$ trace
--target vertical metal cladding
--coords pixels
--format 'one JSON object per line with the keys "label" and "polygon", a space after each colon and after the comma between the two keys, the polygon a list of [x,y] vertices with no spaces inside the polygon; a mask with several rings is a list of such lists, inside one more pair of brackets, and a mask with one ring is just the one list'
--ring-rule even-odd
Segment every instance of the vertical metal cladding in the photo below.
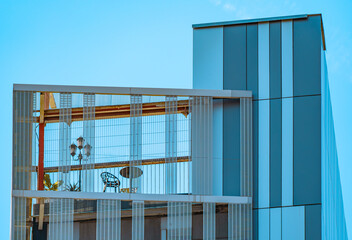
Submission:
{"label": "vertical metal cladding", "polygon": [[[33,164],[35,167],[37,161],[36,156],[35,146],[36,142],[35,135],[36,127],[34,113],[36,109],[36,97],[35,93],[26,91],[22,92],[18,91],[14,91],[13,98],[13,150],[12,183],[12,190],[31,190],[36,188],[36,172],[33,173]],[[29,228],[26,227],[27,220],[30,216],[29,207],[32,202],[24,198],[12,197],[11,239],[15,240],[20,239],[25,239],[29,238],[30,234]]]}
{"label": "vertical metal cladding", "polygon": [[249,240],[253,239],[252,224],[252,205],[250,204],[229,204],[228,207],[228,239],[233,240]]}
{"label": "vertical metal cladding", "polygon": [[209,240],[216,239],[216,203],[203,203],[203,239]]}
{"label": "vertical metal cladding", "polygon": [[[322,220],[321,216],[322,210],[322,206],[320,205],[306,205],[305,208],[305,239],[320,240],[322,239]],[[336,238],[332,238],[335,239],[346,239],[348,238],[343,238],[342,235],[341,235]]]}
{"label": "vertical metal cladding", "polygon": [[241,196],[241,125],[241,112],[240,101],[236,99],[224,99],[223,102],[223,194],[227,196]]}
{"label": "vertical metal cladding", "polygon": [[253,98],[255,101],[258,97],[258,24],[248,24],[247,27],[246,37],[247,41],[246,45],[247,47],[247,57],[246,55],[247,62],[246,66],[247,86],[247,90],[251,90]]}
{"label": "vertical metal cladding", "polygon": [[292,97],[293,95],[293,24],[292,20],[288,20],[286,21],[282,21],[281,26],[281,61],[282,73],[281,71],[282,77],[282,97]]}
{"label": "vertical metal cladding", "polygon": [[[325,240],[332,239],[339,239],[343,240],[348,239],[342,191],[338,158],[336,146],[336,141],[334,127],[334,123],[329,85],[325,54],[322,49],[322,127],[321,125],[322,133],[322,195],[321,216],[323,221],[321,221],[321,239]],[[316,224],[315,219],[319,217],[320,209],[306,208],[307,220],[314,225],[312,226],[307,226],[307,232],[306,239],[318,231],[320,226]]]}
{"label": "vertical metal cladding", "polygon": [[170,240],[179,240],[188,239],[188,240],[192,239],[192,203],[186,202],[168,202],[167,207],[167,238]]}
{"label": "vertical metal cladding", "polygon": [[293,206],[293,138],[294,140],[293,133],[293,98],[283,98],[282,101],[282,206]]}
{"label": "vertical metal cladding", "polygon": [[73,227],[74,199],[49,199],[49,225],[48,240],[60,240],[65,239],[70,240],[74,240],[73,235]]}
{"label": "vertical metal cladding", "polygon": [[177,194],[177,168],[178,170],[177,161],[177,96],[167,96],[165,100],[166,100],[165,105],[165,166],[166,170],[165,181],[166,181],[165,186],[165,194]]}
{"label": "vertical metal cladding", "polygon": [[269,23],[259,23],[258,26],[258,99],[261,100],[258,104],[258,114],[259,118],[258,123],[258,190],[258,208],[269,207],[270,189],[270,125],[270,104],[269,100],[270,94],[270,52],[269,48],[270,44]]}
{"label": "vertical metal cladding", "polygon": [[281,71],[281,24],[280,20],[275,22],[270,22],[269,27],[269,57],[270,85],[270,98],[281,98],[282,94],[281,93],[282,88]]}
{"label": "vertical metal cladding", "polygon": [[60,93],[60,107],[59,114],[60,112],[59,121],[59,160],[58,179],[64,183],[60,186],[60,190],[65,190],[65,186],[71,184],[71,173],[72,175],[71,168],[71,160],[70,149],[69,147],[71,143],[71,126],[72,120],[71,122],[72,116],[72,93]]}
{"label": "vertical metal cladding", "polygon": [[[286,207],[304,204],[320,204],[321,193],[320,172],[321,160],[320,151],[321,147],[320,126],[320,98],[321,64],[320,50],[322,38],[321,33],[321,16],[308,16],[297,19],[287,19],[280,21],[275,21],[244,24],[198,30],[193,31],[197,37],[197,43],[202,42],[202,48],[206,44],[214,46],[215,40],[210,44],[204,34],[223,30],[223,62],[216,61],[223,64],[223,79],[218,73],[219,79],[206,86],[216,90],[223,82],[223,89],[239,90],[246,83],[246,89],[253,91],[253,127],[253,174],[253,203],[255,208]],[[225,123],[233,116],[226,109],[226,101],[223,103],[223,126],[224,164],[223,191],[224,195],[235,191],[236,179],[226,177],[227,172],[234,163],[228,164],[226,156],[235,156],[235,151],[227,152],[226,145],[229,138],[233,144],[237,138],[227,136],[233,127]],[[259,222],[260,236],[269,238],[271,234],[269,217],[278,215],[259,209]],[[199,67],[194,79],[195,88],[206,82],[200,80]],[[306,223],[306,235],[315,228],[313,223]],[[202,61],[210,63],[216,59],[209,56],[211,60],[203,57]],[[201,60],[200,53],[194,56],[196,62]],[[229,178],[232,184],[231,190],[226,182]],[[200,41],[200,30],[202,33],[203,41]],[[218,42],[218,50],[222,46]],[[283,219],[276,222],[289,221]]]}
{"label": "vertical metal cladding", "polygon": [[264,208],[266,209],[258,209],[258,231],[257,236],[258,234],[258,240],[265,239],[270,239],[270,209],[268,208]]}
{"label": "vertical metal cladding", "polygon": [[224,84],[223,88],[227,89],[246,90],[246,29],[246,25],[237,25],[239,26],[224,27],[223,33],[224,37],[224,51],[223,53],[224,57],[223,76],[223,80]]}
{"label": "vertical metal cladding", "polygon": [[26,239],[29,234],[29,232],[27,232],[26,222],[27,218],[27,212],[26,208],[27,202],[26,204],[27,198],[13,197],[12,200],[12,218],[11,235],[11,239],[14,240],[22,240]]}
{"label": "vertical metal cladding", "polygon": [[133,201],[132,204],[132,240],[143,240],[144,238],[144,201]]}
{"label": "vertical metal cladding", "polygon": [[294,158],[293,165],[293,205],[312,204],[321,204],[321,97],[320,96],[314,96],[298,97],[293,99],[294,119],[294,143],[293,154]]}
{"label": "vertical metal cladding", "polygon": [[121,200],[97,200],[97,210],[96,233],[96,240],[121,240]]}
{"label": "vertical metal cladding", "polygon": [[130,192],[139,193],[143,191],[141,188],[142,187],[141,182],[141,177],[134,177],[138,175],[138,169],[136,167],[141,165],[142,155],[142,95],[131,95],[130,106],[130,170],[129,178],[130,184]]}
{"label": "vertical metal cladding", "polygon": [[241,147],[240,154],[240,158],[241,190],[241,196],[253,196],[253,184],[252,180],[253,166],[253,157],[252,128],[253,124],[252,119],[252,98],[240,98],[240,117],[241,115],[240,124],[240,149]]}
{"label": "vertical metal cladding", "polygon": [[32,170],[32,163],[36,161],[35,156],[35,152],[32,145],[35,141],[35,120],[34,113],[36,100],[36,96],[34,92],[18,91],[14,91],[13,100],[13,171],[13,190],[31,190],[31,185],[35,187],[35,179],[31,180]]}
{"label": "vertical metal cladding", "polygon": [[321,94],[321,45],[322,41],[321,28],[321,16],[311,16],[306,19],[297,19],[293,21],[293,88],[294,96],[300,96]]}
{"label": "vertical metal cladding", "polygon": [[271,208],[269,209],[270,213],[270,240],[281,240],[282,231],[281,221],[282,223],[282,208]]}
{"label": "vertical metal cladding", "polygon": [[223,76],[223,41],[224,43],[223,34],[223,27],[218,28],[200,29],[193,32],[193,89],[224,89]]}
{"label": "vertical metal cladding", "polygon": [[270,100],[262,100],[258,102],[258,114],[259,118],[258,123],[258,207],[261,208],[269,207],[270,195]]}
{"label": "vertical metal cladding", "polygon": [[[94,183],[95,175],[94,177],[95,170],[94,172],[95,156],[95,99],[95,94],[89,93],[84,93],[83,96],[83,137],[85,140],[85,145],[84,149],[85,153],[90,152],[90,154],[82,164],[82,191],[89,192],[94,192]],[[85,146],[91,146],[89,150]]]}
{"label": "vertical metal cladding", "polygon": [[274,99],[270,101],[270,207],[277,207],[282,206],[282,124],[282,99]]}
{"label": "vertical metal cladding", "polygon": [[212,195],[213,187],[213,158],[212,160],[213,152],[213,136],[212,138],[213,130],[213,122],[213,97],[192,97],[190,104],[191,122],[191,137],[192,141],[191,146],[192,172],[192,194],[203,195]]}
{"label": "vertical metal cladding", "polygon": [[258,170],[259,172],[258,163],[259,156],[258,151],[258,137],[259,131],[258,124],[259,120],[258,105],[258,101],[253,101],[253,112],[252,110],[253,116],[253,136],[252,134],[253,140],[253,206],[254,208],[258,208],[258,190],[259,186],[258,179]]}
{"label": "vertical metal cladding", "polygon": [[288,207],[282,208],[282,239],[289,240],[305,240],[305,206],[297,206],[295,207]]}
{"label": "vertical metal cladding", "polygon": [[270,44],[269,31],[269,23],[259,23],[258,26],[258,99],[269,99],[270,95],[270,69],[269,65],[270,61],[269,59],[270,53],[269,48]]}
{"label": "vertical metal cladding", "polygon": [[224,191],[223,173],[224,171],[224,161],[223,163],[224,156],[223,152],[224,152],[223,146],[224,138],[224,134],[223,130],[224,124],[224,116],[223,99],[214,99],[213,102],[213,194],[217,196],[222,196]]}

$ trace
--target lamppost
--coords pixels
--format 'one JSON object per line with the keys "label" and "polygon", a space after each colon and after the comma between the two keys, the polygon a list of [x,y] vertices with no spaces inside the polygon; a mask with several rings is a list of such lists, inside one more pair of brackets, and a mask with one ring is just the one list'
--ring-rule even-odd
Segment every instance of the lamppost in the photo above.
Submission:
{"label": "lamppost", "polygon": [[[84,145],[85,140],[81,135],[78,139],[77,137],[77,145],[73,143],[70,146],[70,152],[72,157],[74,161],[79,161],[79,165],[82,166],[82,160],[85,161],[87,161],[88,160],[91,153],[91,148],[93,147],[89,144],[88,143]],[[81,168],[79,171],[79,189],[81,192]],[[77,153],[76,151],[78,147],[79,151]],[[83,152],[82,150],[83,148]]]}

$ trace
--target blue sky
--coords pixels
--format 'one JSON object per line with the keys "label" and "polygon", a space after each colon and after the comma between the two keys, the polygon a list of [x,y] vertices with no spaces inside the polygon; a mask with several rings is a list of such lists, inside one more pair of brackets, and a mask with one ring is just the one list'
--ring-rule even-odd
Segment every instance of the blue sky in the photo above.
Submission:
{"label": "blue sky", "polygon": [[352,231],[352,190],[350,186],[352,179],[352,109],[351,105],[352,81],[352,0],[320,1],[298,0],[274,0],[270,1],[256,0],[238,1],[234,0],[154,1],[126,1],[113,0],[97,1],[44,1],[40,0],[28,1],[1,0],[0,7],[0,96],[4,116],[0,119],[2,136],[1,141],[3,162],[0,172],[1,181],[0,190],[2,196],[0,201],[3,211],[0,218],[0,233],[5,234],[9,233],[11,172],[11,135],[12,83],[59,84],[117,86],[192,88],[192,24],[199,23],[309,13],[322,13],[326,36],[328,68],[331,88],[342,183],[348,228]]}

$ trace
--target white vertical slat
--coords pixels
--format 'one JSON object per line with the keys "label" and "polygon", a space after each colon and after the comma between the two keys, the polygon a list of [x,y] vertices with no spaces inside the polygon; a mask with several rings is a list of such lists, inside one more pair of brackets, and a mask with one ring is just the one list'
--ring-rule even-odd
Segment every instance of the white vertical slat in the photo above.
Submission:
{"label": "white vertical slat", "polygon": [[213,101],[212,97],[193,97],[191,103],[191,124],[192,144],[191,148],[192,168],[192,193],[195,194],[208,195],[212,195],[213,187],[213,140]]}
{"label": "white vertical slat", "polygon": [[252,165],[253,157],[252,150],[253,152],[252,141],[252,98],[240,98],[240,140],[241,138],[240,144],[240,148],[241,178],[241,196],[252,196]]}
{"label": "white vertical slat", "polygon": [[144,202],[142,201],[133,201],[132,204],[132,240],[143,240],[144,238]]}
{"label": "white vertical slat", "polygon": [[18,239],[21,240],[25,240],[26,238],[26,198],[13,197],[12,220],[11,240],[16,240]]}
{"label": "white vertical slat", "polygon": [[[33,155],[35,158],[35,147],[32,145],[36,137],[33,110],[35,110],[36,96],[34,92],[25,91],[23,92],[14,91],[14,96],[13,107],[14,111],[13,116],[13,165],[12,169],[13,173],[12,180],[13,190],[30,190],[36,188],[36,173],[33,174],[32,169],[32,164],[36,164],[37,159],[33,159]],[[29,228],[26,227],[26,223],[28,210],[28,204],[26,198],[13,197],[12,202],[11,229],[11,239],[26,239],[26,236],[29,235]],[[32,174],[35,179],[31,179]]]}
{"label": "white vertical slat", "polygon": [[165,189],[166,194],[176,194],[177,188],[177,166],[178,168],[177,161],[177,96],[167,96],[165,103],[165,161],[166,173],[165,178],[166,182],[165,186],[166,190]]}
{"label": "white vertical slat", "polygon": [[62,239],[73,240],[73,221],[74,203],[74,199],[50,199],[49,208],[49,227],[48,240],[60,240]]}
{"label": "white vertical slat", "polygon": [[260,208],[269,207],[269,196],[270,184],[269,180],[270,168],[269,164],[270,144],[270,104],[269,100],[262,100],[258,102],[259,120],[258,143],[258,207]]}
{"label": "white vertical slat", "polygon": [[97,215],[96,238],[98,240],[117,240],[121,239],[121,200],[97,200]]}
{"label": "white vertical slat", "polygon": [[176,240],[192,239],[192,203],[178,202],[168,202],[168,207],[167,211],[168,215],[167,220],[167,239],[171,240],[178,239]]}
{"label": "white vertical slat", "polygon": [[268,99],[269,97],[269,63],[269,23],[259,23],[258,26],[258,89],[258,99]]}
{"label": "white vertical slat", "polygon": [[229,204],[228,207],[228,239],[233,240],[251,240],[252,238],[252,230],[251,219],[252,209],[251,204]]}
{"label": "white vertical slat", "polygon": [[282,59],[282,97],[292,97],[293,95],[293,27],[292,20],[288,20],[286,21],[282,21],[281,28],[281,38],[282,42],[281,47],[282,47],[281,51],[282,55],[281,61]]}
{"label": "white vertical slat", "polygon": [[[84,155],[82,163],[82,191],[87,192],[93,192],[95,188],[94,184],[95,176],[94,166],[95,160],[95,102],[95,94],[85,93],[83,96],[83,137],[85,140],[84,144],[88,144],[91,145],[90,156]],[[85,149],[81,149],[85,152]]]}
{"label": "white vertical slat", "polygon": [[141,177],[133,177],[137,175],[137,168],[141,165],[142,155],[142,95],[131,95],[130,108],[130,168],[133,168],[130,172],[130,193],[135,192],[142,193],[143,191],[141,181]]}
{"label": "white vertical slat", "polygon": [[[33,155],[33,150],[35,153],[35,148],[32,147],[32,143],[35,136],[34,120],[35,120],[33,115],[34,105],[36,101],[36,95],[32,92],[19,92],[15,91],[14,96],[13,109],[14,107],[13,124],[13,189],[30,190],[33,184],[31,177],[32,173],[31,168],[33,160],[35,163],[37,159],[32,159]],[[35,178],[37,176],[34,174]]]}
{"label": "white vertical slat", "polygon": [[216,204],[214,203],[203,203],[203,239],[210,240],[211,240],[215,239],[216,235],[216,210]]}
{"label": "white vertical slat", "polygon": [[60,180],[64,183],[60,187],[61,190],[65,190],[65,186],[75,183],[71,183],[71,161],[70,149],[71,139],[71,123],[72,115],[71,117],[72,107],[72,93],[60,93],[60,99],[59,122],[59,157],[58,180]]}
{"label": "white vertical slat", "polygon": [[293,206],[293,98],[287,98],[282,100],[282,206]]}

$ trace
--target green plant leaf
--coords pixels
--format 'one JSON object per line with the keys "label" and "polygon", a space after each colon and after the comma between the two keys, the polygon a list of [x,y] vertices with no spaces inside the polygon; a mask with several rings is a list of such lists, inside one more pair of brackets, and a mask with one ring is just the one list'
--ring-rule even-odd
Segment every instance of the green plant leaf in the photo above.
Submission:
{"label": "green plant leaf", "polygon": [[50,175],[48,174],[44,174],[44,180],[43,181],[45,186],[47,186],[50,190],[51,184],[52,186],[51,182]]}

